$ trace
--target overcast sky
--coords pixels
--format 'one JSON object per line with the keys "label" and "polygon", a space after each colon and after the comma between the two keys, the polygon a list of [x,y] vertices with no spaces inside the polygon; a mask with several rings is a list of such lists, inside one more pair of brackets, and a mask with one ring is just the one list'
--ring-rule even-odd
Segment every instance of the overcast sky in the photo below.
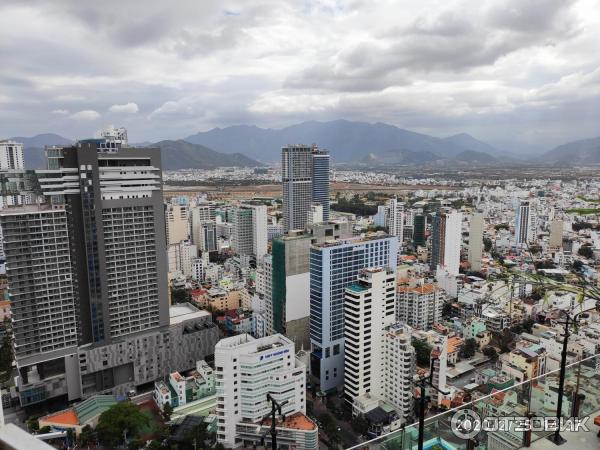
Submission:
{"label": "overcast sky", "polygon": [[1,0],[0,9],[0,137],[55,132],[70,138],[87,137],[106,124],[127,126],[131,141],[141,141],[183,137],[218,126],[249,124],[277,128],[306,120],[348,119],[387,123],[441,137],[464,131],[494,143],[512,141],[549,147],[571,140],[600,135],[600,11],[597,0],[496,0],[457,1],[341,0],[139,1]]}

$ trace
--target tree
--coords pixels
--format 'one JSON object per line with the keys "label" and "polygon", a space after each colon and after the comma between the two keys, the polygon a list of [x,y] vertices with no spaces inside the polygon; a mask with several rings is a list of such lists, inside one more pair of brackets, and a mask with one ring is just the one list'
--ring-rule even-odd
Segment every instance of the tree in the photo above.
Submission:
{"label": "tree", "polygon": [[30,431],[34,431],[35,432],[39,430],[39,424],[38,419],[34,417],[29,417],[26,422],[28,430]]}
{"label": "tree", "polygon": [[579,255],[588,259],[593,259],[594,255],[593,248],[589,245],[584,245],[579,248],[578,253]]}
{"label": "tree", "polygon": [[50,433],[52,429],[51,428],[50,426],[45,426],[39,429],[39,433],[42,434]]}
{"label": "tree", "polygon": [[508,230],[509,228],[509,224],[507,223],[503,223],[495,225],[495,230],[502,230],[500,229]]}
{"label": "tree", "polygon": [[180,289],[171,288],[171,295],[172,303],[182,303],[189,302],[190,300],[190,295],[187,289],[179,288]]}
{"label": "tree", "polygon": [[424,340],[417,339],[413,339],[412,344],[415,349],[417,362],[420,365],[425,366],[429,366],[430,362],[430,355],[433,348]]}
{"label": "tree", "polygon": [[111,447],[115,447],[123,442],[124,432],[130,437],[135,437],[143,427],[148,424],[149,418],[145,415],[132,403],[128,401],[124,401],[112,406],[100,415],[96,431],[101,442],[105,445]]}
{"label": "tree", "polygon": [[173,408],[170,403],[166,403],[163,408],[162,413],[163,418],[165,422],[168,422],[170,419],[173,412]]}
{"label": "tree", "polygon": [[209,439],[210,435],[207,429],[207,425],[205,422],[201,422],[195,427],[187,432],[182,443],[182,449],[193,449],[195,443],[198,448],[204,448],[204,443]]}
{"label": "tree", "polygon": [[477,343],[475,339],[474,338],[470,338],[465,341],[461,351],[462,356],[466,358],[470,358],[470,357],[474,356],[477,348]]}
{"label": "tree", "polygon": [[442,311],[442,316],[445,317],[450,317],[452,313],[452,305],[450,302],[446,302],[443,304]]}
{"label": "tree", "polygon": [[369,422],[361,415],[358,415],[352,419],[351,424],[352,429],[357,433],[361,435],[365,435],[368,431],[369,426]]}
{"label": "tree", "polygon": [[484,239],[483,237],[484,251],[486,252],[490,252],[491,250],[493,245],[491,239],[490,239],[486,237]]}
{"label": "tree", "polygon": [[491,360],[494,361],[498,358],[498,356],[497,352],[494,347],[488,346],[487,345],[482,351],[483,354]]}
{"label": "tree", "polygon": [[82,429],[78,439],[77,441],[81,447],[91,444],[94,442],[94,431],[90,425],[85,425]]}
{"label": "tree", "polygon": [[2,325],[4,327],[5,333],[0,345],[0,385],[10,380],[12,373],[12,367],[14,359],[14,355],[12,337],[12,328],[10,323],[10,319],[6,319]]}

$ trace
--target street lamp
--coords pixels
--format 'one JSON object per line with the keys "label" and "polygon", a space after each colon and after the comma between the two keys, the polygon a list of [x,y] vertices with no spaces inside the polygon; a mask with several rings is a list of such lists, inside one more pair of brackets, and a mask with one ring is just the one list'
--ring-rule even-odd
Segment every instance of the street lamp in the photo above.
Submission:
{"label": "street lamp", "polygon": [[[271,421],[270,430],[265,432],[261,437],[261,445],[264,446],[264,440],[267,433],[270,432],[271,436],[271,450],[277,450],[277,440],[276,419],[277,415],[281,416],[283,421],[285,418],[285,414],[282,413],[282,407],[289,402],[287,400],[280,403],[272,397],[271,393],[267,393],[267,401],[271,403],[271,412],[264,417],[261,421],[261,426],[265,419],[270,417]],[[260,431],[260,425],[256,430]]]}
{"label": "street lamp", "polygon": [[430,371],[428,376],[424,376],[418,380],[418,385],[420,388],[420,397],[419,420],[418,446],[418,450],[423,450],[424,436],[425,408],[426,404],[425,391],[426,385],[434,389],[444,395],[448,395],[448,392],[445,392],[433,385],[433,379],[434,361],[438,358],[431,358],[431,362]]}
{"label": "street lamp", "polygon": [[[597,300],[595,307],[579,312],[573,316],[569,315],[566,311],[562,311],[565,317],[565,321],[561,322],[564,326],[564,335],[561,356],[558,397],[556,419],[557,417],[557,428],[554,434],[548,437],[555,445],[561,445],[567,441],[560,435],[560,426],[562,418],[562,406],[564,391],[564,385],[566,374],[566,365],[568,341],[570,336],[569,327],[571,325],[578,325],[580,318],[587,317],[587,312],[593,310],[600,311],[600,301]],[[583,297],[585,300],[585,295]]]}

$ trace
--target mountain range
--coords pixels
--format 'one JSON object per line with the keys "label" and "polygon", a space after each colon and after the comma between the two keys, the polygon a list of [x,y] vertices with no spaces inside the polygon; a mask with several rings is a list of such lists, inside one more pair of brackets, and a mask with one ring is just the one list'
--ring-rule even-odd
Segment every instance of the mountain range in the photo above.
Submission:
{"label": "mountain range", "polygon": [[[532,155],[528,158],[493,146],[466,133],[440,138],[399,128],[392,125],[381,123],[351,122],[344,119],[327,122],[308,121],[280,129],[269,129],[244,125],[216,128],[177,140],[166,140],[154,143],[145,142],[135,145],[160,147],[163,151],[163,168],[168,169],[193,168],[209,168],[221,166],[260,166],[263,162],[279,162],[282,145],[302,143],[306,144],[317,143],[320,148],[329,150],[335,163],[352,163],[360,165],[425,165],[432,164],[459,165],[471,164],[492,165],[509,162],[513,163],[562,164],[567,165],[600,163],[600,138],[588,139],[564,144],[541,155]],[[73,141],[58,135],[49,133],[34,136],[30,138],[22,137],[11,138],[25,144],[25,158],[27,167],[34,168],[43,167],[45,159],[42,149],[44,145],[67,145]]]}
{"label": "mountain range", "polygon": [[466,134],[461,134],[445,138],[439,138],[403,129],[383,123],[354,122],[345,120],[336,120],[328,122],[309,121],[279,129],[265,129],[254,126],[233,126],[225,128],[215,128],[206,132],[202,132],[183,138],[189,142],[200,144],[224,153],[241,152],[260,161],[279,161],[282,145],[303,143],[307,144],[316,143],[322,148],[327,149],[335,162],[347,162],[364,161],[367,155],[372,163],[381,160],[390,163],[390,158],[394,153],[398,153],[397,163],[404,161],[403,154],[410,152],[424,153],[423,161],[413,155],[409,159],[415,163],[428,162],[434,154],[438,159],[453,158],[466,150],[476,151],[498,156],[501,152],[493,147]]}

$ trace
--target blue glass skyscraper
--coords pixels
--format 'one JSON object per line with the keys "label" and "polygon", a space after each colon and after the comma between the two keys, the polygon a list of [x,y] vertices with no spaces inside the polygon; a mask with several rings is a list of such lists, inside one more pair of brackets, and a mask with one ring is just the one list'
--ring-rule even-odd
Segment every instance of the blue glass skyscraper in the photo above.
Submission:
{"label": "blue glass skyscraper", "polygon": [[395,271],[397,267],[398,238],[379,233],[365,237],[313,245],[310,252],[310,321],[311,357],[311,373],[320,380],[320,390],[327,391],[342,385],[344,381],[344,293],[346,287],[355,282],[360,271],[368,267],[387,268]]}

